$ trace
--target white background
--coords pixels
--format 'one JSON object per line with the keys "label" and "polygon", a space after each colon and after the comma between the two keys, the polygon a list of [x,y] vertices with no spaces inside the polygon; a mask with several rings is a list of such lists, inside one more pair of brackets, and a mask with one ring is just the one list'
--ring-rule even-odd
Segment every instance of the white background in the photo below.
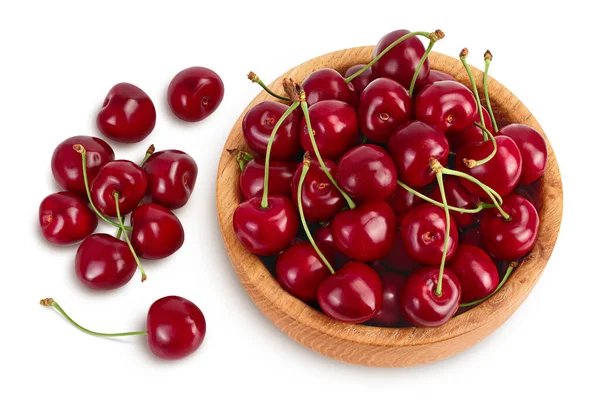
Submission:
{"label": "white background", "polygon": [[[598,227],[598,148],[599,87],[596,24],[590,2],[570,1],[541,7],[535,2],[394,1],[390,2],[264,1],[229,2],[223,1],[132,1],[18,1],[4,1],[0,7],[0,100],[1,170],[0,353],[0,399],[70,399],[241,398],[284,399],[307,398],[411,398],[462,399],[541,398],[555,394],[580,399],[598,398],[598,333],[600,278]],[[551,140],[561,167],[565,195],[563,224],[555,252],[535,290],[513,317],[482,343],[446,361],[409,369],[383,370],[352,366],[318,355],[291,340],[267,320],[248,298],[230,265],[222,243],[215,210],[215,178],[222,147],[234,121],[260,89],[244,77],[252,69],[268,82],[299,62],[338,49],[376,43],[383,34],[399,28],[414,30],[444,29],[446,37],[434,50],[455,56],[465,46],[471,50],[470,63],[482,67],[482,53],[490,47],[495,57],[490,71],[530,108]],[[45,243],[38,232],[37,213],[40,200],[57,189],[48,167],[53,149],[62,139],[79,134],[99,135],[93,121],[108,89],[121,80],[141,86],[154,100],[159,115],[154,133],[139,145],[114,145],[118,157],[139,160],[151,142],[159,149],[178,148],[190,153],[202,167],[190,204],[178,213],[186,229],[186,243],[179,253],[162,262],[146,263],[148,282],[138,283],[139,274],[123,289],[109,293],[93,293],[81,287],[73,273],[75,248],[55,248]],[[51,310],[37,305],[40,298],[52,296],[81,323],[92,329],[111,331],[143,329],[147,307],[158,298],[173,293],[197,302],[209,322],[206,340],[198,352],[183,361],[161,362],[151,355],[143,337],[115,340],[98,339],[75,330]],[[227,90],[218,112],[199,124],[177,122],[166,106],[165,92],[172,75],[193,64],[209,67],[220,73]]]}

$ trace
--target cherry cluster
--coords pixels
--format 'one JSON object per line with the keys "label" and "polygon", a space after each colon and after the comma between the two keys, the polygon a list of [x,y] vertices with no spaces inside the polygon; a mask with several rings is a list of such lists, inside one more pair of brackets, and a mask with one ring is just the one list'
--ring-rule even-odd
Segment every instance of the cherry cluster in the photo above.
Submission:
{"label": "cherry cluster", "polygon": [[[460,53],[460,59],[468,75],[471,89],[452,76],[429,67],[429,55],[435,43],[444,37],[443,32],[411,32],[399,29],[384,36],[377,45],[371,62],[350,67],[343,75],[328,67],[314,71],[300,84],[288,78],[282,83],[286,96],[274,93],[252,72],[248,76],[280,101],[265,101],[252,107],[243,119],[243,135],[250,152],[234,149],[230,151],[240,164],[240,191],[244,199],[235,210],[232,223],[240,244],[262,259],[284,289],[337,321],[389,327],[409,326],[432,327],[443,325],[460,311],[483,302],[501,288],[520,261],[529,254],[537,239],[539,226],[539,186],[547,164],[547,147],[543,136],[531,127],[509,121],[496,121],[489,98],[488,69],[493,55],[486,51],[483,87],[487,108],[483,107],[474,77],[467,62],[467,48]],[[429,39],[427,49],[418,37]]]}

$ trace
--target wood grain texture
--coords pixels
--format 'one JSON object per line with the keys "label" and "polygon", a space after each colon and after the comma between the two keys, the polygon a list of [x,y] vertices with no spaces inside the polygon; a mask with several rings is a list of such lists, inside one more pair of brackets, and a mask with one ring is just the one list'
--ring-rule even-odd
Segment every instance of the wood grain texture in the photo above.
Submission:
{"label": "wood grain texture", "polygon": [[[334,321],[284,291],[258,258],[246,250],[236,238],[232,225],[232,216],[241,198],[238,185],[239,169],[237,162],[225,151],[229,148],[247,148],[242,137],[242,119],[250,107],[270,97],[262,91],[249,105],[236,122],[225,144],[218,169],[217,186],[217,208],[223,239],[233,266],[248,294],[263,313],[285,333],[302,344],[322,354],[349,363],[378,367],[403,367],[427,363],[449,357],[479,342],[506,321],[527,297],[538,280],[551,254],[557,238],[562,216],[562,185],[558,164],[549,142],[535,118],[515,96],[498,82],[490,77],[490,96],[500,127],[512,121],[527,124],[543,134],[548,144],[548,166],[543,183],[539,238],[531,254],[513,274],[502,289],[486,302],[454,318],[439,328],[381,328],[350,324]],[[285,76],[301,82],[312,71],[325,67],[333,68],[343,73],[349,66],[370,61],[374,47],[359,47],[326,54],[301,64],[282,75],[269,86],[277,93],[282,93],[281,82]],[[430,57],[430,67],[450,74],[469,87],[468,78],[459,60],[433,52]],[[479,86],[482,81],[482,71],[472,68]]]}

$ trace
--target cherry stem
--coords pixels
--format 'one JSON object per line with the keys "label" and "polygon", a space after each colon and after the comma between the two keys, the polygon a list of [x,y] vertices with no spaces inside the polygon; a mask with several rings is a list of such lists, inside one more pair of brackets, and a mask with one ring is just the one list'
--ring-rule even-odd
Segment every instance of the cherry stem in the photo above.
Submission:
{"label": "cherry stem", "polygon": [[283,123],[286,118],[299,106],[299,102],[294,102],[284,113],[281,117],[277,122],[273,129],[268,142],[265,159],[264,185],[262,201],[261,202],[261,208],[264,209],[268,208],[268,188],[269,172],[270,156],[273,142],[276,134],[278,130]]}
{"label": "cherry stem", "polygon": [[51,298],[41,299],[40,304],[43,306],[52,307],[56,310],[68,321],[74,326],[78,329],[83,332],[94,336],[105,337],[121,337],[126,336],[145,335],[148,333],[145,331],[139,331],[116,333],[101,333],[89,330],[80,325],[71,318],[62,308],[58,303]]}
{"label": "cherry stem", "polygon": [[499,291],[504,285],[515,268],[517,263],[513,261],[509,265],[503,278],[493,292],[487,296],[483,298],[466,303],[460,304],[460,307],[468,307],[472,306],[477,305],[487,300]]}
{"label": "cherry stem", "polygon": [[[466,58],[468,54],[468,49],[464,48],[461,52],[459,57],[466,71],[470,81],[472,88],[473,93],[476,100],[478,113],[480,118],[481,124],[485,125],[481,102],[479,94],[475,80],[469,65],[466,61]],[[484,142],[488,140],[488,136],[486,132],[487,131],[483,131],[483,140]]]}
{"label": "cherry stem", "polygon": [[447,202],[443,180],[443,174],[441,169],[436,172],[436,177],[439,187],[443,205],[444,209],[446,222],[445,229],[445,235],[443,251],[442,258],[440,265],[438,281],[435,293],[438,297],[442,295],[442,289],[443,275],[447,254],[449,244],[450,232],[450,222],[451,224],[449,209]]}
{"label": "cherry stem", "polygon": [[491,53],[488,49],[484,55],[485,66],[483,78],[484,92],[488,112],[492,121],[493,127],[495,132],[498,132],[498,128],[491,104],[489,95],[488,86],[488,72],[491,61],[493,57]]}
{"label": "cherry stem", "polygon": [[[138,257],[131,243],[127,232],[124,232],[125,240],[136,262],[138,268],[142,275],[141,281],[144,282],[147,278],[146,274]],[[117,217],[121,225],[121,229],[125,230],[124,229],[123,221],[121,216],[119,204],[119,193],[114,191],[113,196],[115,201]]]}
{"label": "cherry stem", "polygon": [[331,274],[335,274],[335,271],[331,265],[316,244],[311,234],[306,221],[303,210],[302,197],[302,190],[305,179],[310,167],[310,156],[305,154],[303,162],[303,166],[300,177],[297,194],[297,200],[299,213],[302,225],[309,241],[319,256],[321,260],[327,267],[331,273]]}
{"label": "cherry stem", "polygon": [[[444,204],[433,199],[421,193],[400,181],[398,179],[397,184],[404,189],[416,196],[424,200],[441,208],[444,208]],[[495,207],[492,205],[488,205],[486,207],[486,203],[480,202],[475,209],[468,209],[451,206],[449,205],[447,206],[449,210],[459,212],[461,213],[474,214],[479,212],[486,208]]]}
{"label": "cherry stem", "polygon": [[[123,232],[123,229],[120,227],[119,226],[117,233],[115,235],[116,238],[120,240]],[[125,221],[123,220],[125,219],[121,219],[121,222]]]}
{"label": "cherry stem", "polygon": [[154,144],[151,144],[147,150],[145,155],[143,159],[141,164],[143,165],[147,160],[151,156],[153,155],[155,151],[155,147]]}
{"label": "cherry stem", "polygon": [[228,153],[234,157],[238,162],[241,171],[243,171],[247,163],[253,159],[252,155],[244,151],[237,149],[227,149]]}
{"label": "cherry stem", "polygon": [[432,49],[435,43],[435,41],[434,40],[430,40],[428,46],[419,63],[413,75],[409,90],[409,94],[412,98],[412,96],[417,79],[421,69],[424,64],[424,63]]}
{"label": "cherry stem", "polygon": [[301,97],[301,107],[303,112],[307,127],[308,135],[310,139],[312,146],[314,152],[316,156],[323,171],[332,183],[340,192],[347,202],[350,209],[353,209],[357,206],[354,202],[346,192],[342,190],[329,171],[324,162],[321,156],[315,140],[309,115],[308,108],[305,98],[305,94],[302,90]]}
{"label": "cherry stem", "polygon": [[279,95],[275,93],[269,88],[263,82],[253,71],[249,72],[247,76],[249,80],[255,83],[258,83],[267,93],[276,98],[285,101],[291,101],[291,99],[287,97]]}
{"label": "cherry stem", "polygon": [[493,150],[488,156],[481,160],[463,159],[463,163],[469,168],[473,168],[484,164],[491,160],[495,156],[497,152],[497,144],[496,140],[494,136],[484,125],[474,122],[474,125],[478,127],[482,130],[484,136],[489,138],[493,145]]}

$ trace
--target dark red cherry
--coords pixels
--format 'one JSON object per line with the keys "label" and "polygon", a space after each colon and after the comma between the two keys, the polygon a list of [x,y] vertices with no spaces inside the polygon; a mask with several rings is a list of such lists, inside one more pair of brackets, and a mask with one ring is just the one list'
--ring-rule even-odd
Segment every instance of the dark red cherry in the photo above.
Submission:
{"label": "dark red cherry", "polygon": [[[443,209],[435,205],[427,203],[415,207],[408,212],[402,221],[401,230],[405,250],[412,259],[423,264],[439,264],[442,259],[445,239],[446,223],[446,217]],[[457,247],[458,237],[458,233],[456,225],[451,216],[450,221],[450,233],[446,259],[451,259]]]}
{"label": "dark red cherry", "polygon": [[307,106],[311,106],[318,102],[326,100],[338,100],[348,104],[354,108],[356,107],[358,101],[358,97],[352,83],[347,84],[340,73],[330,68],[322,68],[311,73],[302,83],[302,88],[305,90]]}
{"label": "dark red cherry", "polygon": [[477,116],[477,106],[475,98],[473,94],[467,87],[456,81],[438,81],[429,85],[419,92],[415,100],[414,109],[416,119],[433,126],[445,133],[459,132],[471,126]]}
{"label": "dark red cherry", "polygon": [[[421,41],[416,37],[411,37],[398,44],[387,53],[371,67],[375,76],[390,78],[398,82],[406,88],[409,88],[414,74],[422,57],[425,53],[425,49]],[[395,41],[411,32],[407,30],[397,30],[387,34],[380,39],[375,48],[373,56],[374,58]],[[419,72],[416,83],[417,88],[422,87],[425,83],[429,74],[429,60],[425,60],[423,65]]]}
{"label": "dark red cherry", "polygon": [[197,350],[204,340],[206,332],[206,320],[201,310],[192,302],[182,297],[176,296],[168,296],[155,301],[149,309],[147,316],[147,334],[149,347],[153,354],[162,359],[173,360],[184,358]]}
{"label": "dark red cherry", "polygon": [[145,259],[160,259],[168,257],[180,249],[184,242],[184,230],[180,221],[168,208],[157,204],[148,203],[141,205],[135,209],[131,215],[130,222],[133,229],[131,235],[131,242],[138,256]]}
{"label": "dark red cherry", "polygon": [[[468,127],[464,130],[459,132],[449,132],[447,136],[450,146],[451,151],[455,152],[464,144],[470,142],[475,141],[479,142],[483,140],[483,134],[481,129],[473,123]],[[492,133],[494,132],[493,126],[490,115],[484,107],[482,111],[484,118],[485,125],[489,132]],[[480,123],[480,118],[478,114],[474,122]]]}
{"label": "dark red cherry", "polygon": [[329,224],[320,228],[313,234],[313,238],[316,244],[323,253],[327,255],[327,257],[333,257],[335,264],[333,269],[338,269],[345,264],[351,260],[339,249],[335,243],[331,229],[331,225]]}
{"label": "dark red cherry", "polygon": [[475,225],[475,226],[465,229],[459,234],[459,245],[470,245],[481,248],[483,247],[483,243],[481,235],[481,225]]}
{"label": "dark red cherry", "polygon": [[401,224],[397,229],[395,233],[392,249],[390,251],[381,261],[386,268],[391,271],[407,275],[416,269],[417,269],[423,266],[419,263],[411,258],[406,251],[400,228]]}
{"label": "dark red cherry", "polygon": [[380,309],[369,322],[372,325],[384,327],[396,327],[407,323],[400,308],[400,294],[406,281],[406,278],[399,274],[391,272],[381,275],[382,287],[383,287],[382,296],[382,305]]}
{"label": "dark red cherry", "polygon": [[75,194],[68,192],[59,192],[47,196],[41,203],[39,207],[39,221],[41,232],[45,239],[51,243],[57,245],[70,245],[79,242],[94,232],[98,223],[98,219],[96,215],[89,207],[87,201]]}
{"label": "dark red cherry", "polygon": [[[465,165],[464,160],[481,160],[488,156],[493,150],[493,144],[491,140],[484,142],[471,142],[467,143],[460,148],[456,155],[457,162],[456,169],[472,176],[493,189],[501,196],[505,196],[515,188],[521,176],[522,170],[522,160],[520,152],[517,146],[513,140],[507,136],[496,136],[497,148],[497,152],[492,159],[482,165],[470,168]],[[484,191],[477,185],[465,179],[461,179],[461,183],[470,191],[474,194],[483,198],[488,197]]]}
{"label": "dark red cherry", "polygon": [[65,140],[58,145],[54,151],[51,162],[51,167],[54,178],[60,187],[64,190],[87,196],[83,178],[82,163],[82,158],[81,154],[74,150],[73,146],[80,143],[86,150],[87,155],[86,159],[87,175],[90,183],[94,179],[103,166],[116,158],[113,149],[103,139],[87,136],[75,136]]}
{"label": "dark red cherry", "polygon": [[440,81],[456,81],[455,77],[447,73],[440,71],[432,69],[431,68],[427,79],[424,85],[424,87],[428,85],[429,84]]}
{"label": "dark red cherry", "polygon": [[261,206],[261,198],[253,198],[239,204],[233,216],[233,225],[235,233],[244,247],[253,253],[262,256],[276,255],[287,247],[294,239],[299,226],[299,218],[295,209],[289,198],[278,195],[268,195],[268,206],[265,210]]}
{"label": "dark red cherry", "polygon": [[171,81],[168,88],[167,99],[172,112],[180,119],[189,122],[195,122],[203,120],[212,114],[218,107],[222,101],[224,94],[224,85],[219,75],[210,69],[202,67],[190,67],[179,72]]}
{"label": "dark red cherry", "polygon": [[123,143],[136,143],[141,141],[147,137],[155,127],[156,117],[156,111],[153,103],[149,96],[140,88],[129,83],[118,83],[110,89],[98,114],[96,121],[98,129],[108,138]]}
{"label": "dark red cherry", "polygon": [[361,262],[350,261],[333,275],[324,280],[318,288],[317,297],[319,305],[325,314],[336,320],[349,323],[362,323],[372,318],[380,309],[382,304],[383,292],[381,279],[371,267]]}
{"label": "dark red cherry", "polygon": [[499,130],[498,135],[502,135],[510,137],[515,143],[519,149],[522,159],[522,173],[519,182],[525,184],[533,182],[543,176],[547,165],[548,151],[546,142],[540,133],[534,129],[526,125],[513,123],[504,127]]}
{"label": "dark red cherry", "polygon": [[529,184],[520,184],[514,189],[514,193],[522,196],[532,203],[538,212],[539,213],[542,207],[543,203],[543,190],[542,192],[543,184],[543,180],[539,179]]}
{"label": "dark red cherry", "polygon": [[379,78],[372,81],[361,94],[358,110],[359,127],[362,133],[369,139],[375,142],[382,143],[386,143],[399,126],[411,119],[413,106],[412,99],[407,90],[397,82],[389,78]]}
{"label": "dark red cherry", "polygon": [[[269,139],[276,124],[289,107],[283,104],[270,101],[264,101],[252,107],[245,115],[242,124],[242,129],[245,141],[252,150],[261,156],[265,157]],[[276,133],[274,138],[270,155],[271,160],[287,160],[291,158],[300,151],[300,141],[299,137],[300,115],[296,109],[283,122]]]}
{"label": "dark red cherry", "polygon": [[120,214],[123,216],[134,210],[143,198],[147,189],[148,181],[146,173],[139,165],[127,160],[116,160],[106,164],[98,174],[92,183],[90,188],[92,200],[97,209],[102,213],[106,215],[115,217],[117,216],[114,192],[119,194],[119,202]]}
{"label": "dark red cherry", "polygon": [[[304,179],[302,190],[302,202],[304,215],[307,220],[313,222],[317,222],[328,221],[344,207],[345,201],[339,190],[334,186],[321,167],[316,158],[313,158],[309,169]],[[300,177],[302,173],[303,165],[301,162],[297,167],[293,176],[291,185],[292,199],[296,208]],[[331,174],[335,176],[337,168],[336,164],[329,160],[323,159],[325,165]]]}
{"label": "dark red cherry", "polygon": [[276,265],[276,276],[277,280],[284,289],[294,296],[306,302],[312,302],[317,300],[317,290],[319,286],[331,273],[322,261],[310,243],[305,241],[301,241],[284,250],[277,258]]}
{"label": "dark red cherry", "polygon": [[[359,97],[365,88],[375,77],[371,68],[368,68],[363,72],[352,80],[351,83]],[[344,75],[344,78],[347,78],[362,69],[367,64],[357,64],[347,69]]]}
{"label": "dark red cherry", "polygon": [[512,194],[505,197],[501,208],[512,217],[507,222],[496,208],[485,210],[481,223],[482,240],[485,248],[489,254],[496,258],[503,260],[516,260],[526,255],[533,247],[538,237],[539,225],[539,216],[534,206],[522,196]]}
{"label": "dark red cherry", "polygon": [[488,255],[482,249],[469,245],[459,245],[452,259],[445,266],[454,272],[458,278],[461,288],[461,302],[465,303],[486,297],[494,291],[498,285],[499,281],[498,271],[494,263]]}
{"label": "dark red cherry", "polygon": [[[349,104],[336,100],[323,100],[308,108],[312,128],[314,132],[314,138],[318,149],[322,157],[336,160],[356,144],[358,137],[358,120],[356,112]],[[314,155],[312,143],[309,137],[305,119],[301,121],[300,134],[300,139],[302,147],[307,151]]]}
{"label": "dark red cherry", "polygon": [[400,295],[400,306],[403,313],[407,320],[412,324],[421,327],[436,327],[442,325],[451,319],[455,314],[459,308],[461,296],[461,287],[458,278],[452,271],[445,269],[442,278],[442,286],[441,297],[435,293],[439,279],[439,266],[428,266],[417,270],[412,273],[407,280]]}
{"label": "dark red cherry", "polygon": [[390,206],[385,201],[372,201],[363,203],[355,208],[341,212],[334,217],[331,224],[333,237],[337,247],[351,259],[368,262],[379,260],[385,257],[391,249],[393,244],[396,225],[396,218]]}
{"label": "dark red cherry", "polygon": [[98,290],[112,290],[123,286],[128,283],[136,272],[137,264],[126,242],[119,240],[112,236],[104,233],[91,235],[82,242],[77,251],[75,261],[75,271],[78,278],[84,285],[91,289]]}
{"label": "dark red cherry", "polygon": [[[262,196],[264,187],[265,160],[262,158],[255,158],[247,163],[240,175],[240,189],[244,199]],[[269,178],[268,193],[274,195],[284,195],[289,197],[291,194],[291,184],[293,175],[297,165],[297,162],[290,162],[270,160],[269,167]]]}
{"label": "dark red cherry", "polygon": [[[415,205],[420,204],[424,202],[421,198],[410,192],[398,185],[393,195],[386,200],[393,210],[397,217],[403,218],[406,212]],[[420,193],[423,188],[418,188],[421,190],[418,190]]]}
{"label": "dark red cherry", "polygon": [[[475,209],[480,202],[478,197],[474,195],[465,188],[457,177],[447,175],[443,177],[445,193],[448,205],[455,207],[467,209]],[[458,228],[466,228],[478,222],[481,218],[481,212],[477,213],[463,213],[455,211],[449,211]],[[430,197],[438,202],[442,202],[442,200],[439,185],[436,185],[431,193]]]}
{"label": "dark red cherry", "polygon": [[434,172],[430,169],[430,158],[436,158],[442,165],[446,165],[449,152],[448,142],[445,135],[439,130],[425,123],[418,121],[412,121],[400,127],[392,136],[388,144],[388,151],[395,163],[399,180],[411,187],[419,187],[427,185],[434,180],[435,176]]}
{"label": "dark red cherry", "polygon": [[397,177],[394,162],[384,149],[375,145],[368,144],[355,147],[343,155],[339,162],[335,178],[340,187],[350,196],[360,200],[383,200],[393,195],[397,185]]}
{"label": "dark red cherry", "polygon": [[142,166],[146,172],[148,179],[148,186],[147,191],[152,202],[162,205],[170,209],[177,209],[183,207],[188,201],[194,189],[198,173],[198,167],[193,158],[183,151],[175,150],[164,150],[155,153],[148,158]]}

